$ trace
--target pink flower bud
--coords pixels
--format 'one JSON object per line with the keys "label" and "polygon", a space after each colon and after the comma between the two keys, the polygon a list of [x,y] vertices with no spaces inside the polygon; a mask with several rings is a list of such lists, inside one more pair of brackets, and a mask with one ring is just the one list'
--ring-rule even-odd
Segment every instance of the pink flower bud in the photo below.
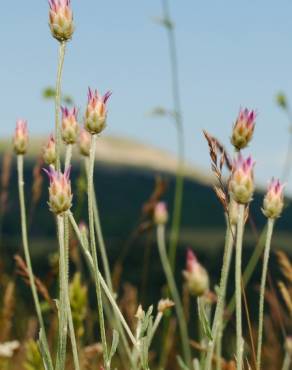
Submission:
{"label": "pink flower bud", "polygon": [[90,152],[91,142],[91,135],[83,128],[82,128],[79,135],[79,145],[80,153],[84,156],[89,156]]}
{"label": "pink flower bud", "polygon": [[206,270],[198,261],[195,255],[190,248],[187,252],[186,265],[186,270],[183,271],[183,275],[185,279],[190,293],[196,296],[201,296],[209,290],[209,279],[208,274]]}
{"label": "pink flower bud", "polygon": [[251,157],[244,159],[240,153],[235,161],[234,161],[232,173],[230,178],[229,187],[232,196],[235,201],[241,204],[245,204],[249,203],[252,199],[254,188],[253,171],[254,163]]}
{"label": "pink flower bud", "polygon": [[55,140],[53,135],[50,135],[48,140],[46,144],[44,145],[43,150],[43,157],[44,161],[46,164],[55,166],[56,162],[56,147]]}
{"label": "pink flower bud", "polygon": [[48,176],[50,181],[49,192],[49,201],[48,203],[51,211],[56,214],[61,214],[65,212],[71,208],[72,202],[71,183],[69,178],[70,174],[71,166],[63,173],[56,171],[50,166],[49,170],[44,169]]}
{"label": "pink flower bud", "polygon": [[18,155],[22,155],[26,153],[28,145],[28,136],[27,121],[25,120],[19,119],[18,121],[17,119],[15,133],[13,138],[13,142],[14,150]]}
{"label": "pink flower bud", "polygon": [[49,5],[50,9],[49,14],[49,24],[53,37],[60,41],[60,42],[70,40],[74,31],[73,14],[70,5],[70,0],[49,0]]}
{"label": "pink flower bud", "polygon": [[79,131],[79,128],[77,120],[77,110],[75,107],[70,110],[67,108],[61,107],[62,113],[62,137],[63,141],[67,144],[74,144],[77,140],[78,135]]}
{"label": "pink flower bud", "polygon": [[92,134],[97,134],[101,133],[104,129],[106,125],[106,121],[107,113],[106,104],[111,94],[109,91],[103,96],[100,95],[97,90],[93,92],[89,87],[88,98],[88,102],[86,111],[85,116],[85,126],[86,130]]}
{"label": "pink flower bud", "polygon": [[155,224],[160,225],[166,224],[168,220],[168,213],[167,208],[165,202],[158,202],[155,207],[154,212],[154,220]]}
{"label": "pink flower bud", "polygon": [[284,196],[283,194],[284,186],[286,185],[281,184],[279,180],[275,180],[273,177],[268,186],[268,189],[266,194],[264,198],[262,212],[263,210],[264,215],[269,218],[276,218],[280,217],[281,214],[283,209],[284,203],[284,199],[283,201]]}
{"label": "pink flower bud", "polygon": [[238,117],[233,127],[232,137],[231,138],[231,142],[236,149],[239,150],[245,148],[248,144],[251,141],[255,126],[255,122],[256,114],[254,110],[249,111],[246,107],[243,111],[242,108],[239,113]]}

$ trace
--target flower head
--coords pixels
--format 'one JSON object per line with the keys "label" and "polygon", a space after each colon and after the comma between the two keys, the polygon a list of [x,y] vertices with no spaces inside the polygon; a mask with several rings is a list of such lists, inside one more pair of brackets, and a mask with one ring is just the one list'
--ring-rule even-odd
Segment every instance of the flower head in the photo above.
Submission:
{"label": "flower head", "polygon": [[48,139],[46,143],[43,148],[43,158],[45,163],[49,165],[53,165],[53,167],[56,163],[57,158],[56,155],[56,145],[55,140],[53,135],[51,134]]}
{"label": "flower head", "polygon": [[183,275],[187,283],[190,293],[196,296],[201,296],[209,290],[209,279],[208,274],[206,270],[198,261],[195,255],[190,248],[187,252],[186,265],[186,270],[183,271]]}
{"label": "flower head", "polygon": [[83,127],[80,131],[79,138],[79,142],[78,140],[80,152],[83,156],[89,156],[90,152],[91,142],[91,136]]}
{"label": "flower head", "polygon": [[71,9],[70,0],[49,0],[49,5],[50,9],[49,14],[49,24],[53,37],[60,41],[60,42],[70,40],[74,31],[73,14]]}
{"label": "flower head", "polygon": [[16,127],[13,139],[13,142],[14,150],[18,155],[22,155],[26,153],[28,145],[28,136],[27,121],[22,119],[18,119],[16,123]]}
{"label": "flower head", "polygon": [[98,134],[102,132],[105,128],[106,124],[107,113],[106,104],[108,100],[112,93],[108,91],[104,96],[100,95],[97,90],[93,92],[89,87],[88,96],[88,102],[86,111],[85,116],[85,126],[86,130],[92,134]]}
{"label": "flower head", "polygon": [[158,202],[155,207],[154,212],[154,220],[155,224],[160,225],[166,224],[168,220],[168,214],[167,207],[165,202]]}
{"label": "flower head", "polygon": [[273,178],[272,179],[268,185],[268,189],[266,194],[264,198],[262,212],[263,210],[264,215],[269,218],[279,218],[283,209],[284,203],[283,197],[284,198],[283,192],[285,185],[280,183],[280,181]]}
{"label": "flower head", "polygon": [[254,190],[253,169],[255,163],[250,156],[246,159],[239,153],[238,157],[234,161],[232,173],[230,178],[229,187],[232,196],[235,201],[241,204],[245,204],[249,203],[252,199],[253,194]]}
{"label": "flower head", "polygon": [[231,138],[231,142],[236,149],[239,150],[245,148],[251,140],[254,131],[255,125],[256,114],[254,110],[250,110],[250,111],[246,108],[240,110],[238,117],[233,127],[232,137]]}
{"label": "flower head", "polygon": [[172,300],[171,300],[168,298],[164,299],[161,299],[158,303],[158,308],[157,306],[158,312],[159,312],[163,314],[166,310],[176,305],[175,304]]}
{"label": "flower head", "polygon": [[74,106],[71,110],[66,107],[61,107],[62,113],[62,137],[63,141],[67,144],[74,144],[77,140],[79,129],[77,118],[78,111],[77,110]]}
{"label": "flower head", "polygon": [[71,167],[65,170],[65,172],[55,171],[50,165],[49,170],[45,169],[44,170],[47,174],[49,178],[50,182],[49,189],[49,201],[48,203],[51,211],[58,215],[63,213],[70,209],[72,204],[72,197],[71,188],[70,175]]}

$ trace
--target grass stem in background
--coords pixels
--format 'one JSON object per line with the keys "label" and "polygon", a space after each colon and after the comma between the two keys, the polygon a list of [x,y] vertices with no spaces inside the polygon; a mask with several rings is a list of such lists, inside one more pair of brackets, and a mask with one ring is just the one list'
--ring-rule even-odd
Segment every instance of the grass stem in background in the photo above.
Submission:
{"label": "grass stem in background", "polygon": [[268,223],[264,253],[262,273],[260,291],[259,312],[258,334],[257,349],[257,354],[256,369],[259,370],[261,369],[261,360],[262,342],[263,330],[264,308],[265,291],[267,272],[268,268],[268,264],[270,252],[271,242],[274,224],[274,219],[268,218]]}
{"label": "grass stem in background", "polygon": [[291,355],[288,349],[287,351],[286,349],[285,353],[282,369],[283,370],[290,370],[291,362]]}

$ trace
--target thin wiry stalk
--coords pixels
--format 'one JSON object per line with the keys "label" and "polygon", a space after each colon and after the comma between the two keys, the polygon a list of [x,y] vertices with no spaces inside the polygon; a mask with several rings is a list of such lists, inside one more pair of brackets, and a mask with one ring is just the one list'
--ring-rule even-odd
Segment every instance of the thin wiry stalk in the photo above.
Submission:
{"label": "thin wiry stalk", "polygon": [[289,350],[286,350],[284,359],[283,363],[282,370],[289,370],[291,365],[291,353],[290,355]]}
{"label": "thin wiry stalk", "polygon": [[264,305],[265,291],[266,281],[270,251],[272,235],[273,231],[274,223],[274,219],[268,218],[268,224],[264,254],[263,263],[260,292],[259,311],[259,322],[258,333],[257,350],[257,354],[256,369],[259,370],[261,369],[261,357],[262,343],[263,327]]}
{"label": "thin wiry stalk", "polygon": [[163,12],[163,16],[165,23],[167,32],[169,47],[169,52],[171,67],[172,93],[173,98],[174,116],[175,123],[177,134],[178,156],[178,163],[176,176],[175,189],[174,204],[170,236],[169,257],[170,262],[173,272],[175,269],[175,260],[177,247],[179,236],[179,232],[181,221],[181,216],[183,196],[184,172],[183,174],[184,160],[184,134],[182,113],[179,83],[179,75],[177,49],[175,37],[174,26],[171,21],[168,3],[168,0],[162,0]]}
{"label": "thin wiry stalk", "polygon": [[89,222],[90,242],[91,252],[93,260],[94,275],[94,279],[96,287],[97,300],[98,304],[98,311],[100,328],[103,350],[104,365],[106,370],[109,369],[108,352],[105,329],[105,328],[102,299],[101,288],[101,282],[98,264],[97,253],[95,239],[94,221],[93,206],[94,199],[93,194],[93,179],[94,169],[95,155],[96,141],[97,135],[91,135],[91,143],[89,163],[88,180],[88,208]]}
{"label": "thin wiry stalk", "polygon": [[170,264],[167,256],[165,244],[165,225],[157,225],[157,240],[159,252],[162,264],[167,281],[170,292],[175,303],[175,309],[176,309],[180,332],[184,357],[186,363],[191,369],[191,352],[189,344],[189,340],[187,326],[182,304],[176,285]]}
{"label": "thin wiry stalk", "polygon": [[27,232],[26,211],[24,191],[23,166],[23,155],[18,155],[17,158],[18,184],[19,197],[20,209],[21,220],[22,240],[24,251],[25,259],[28,271],[30,286],[38,319],[41,330],[43,334],[42,336],[43,340],[44,349],[46,353],[46,357],[48,360],[49,370],[53,370],[53,365],[51,357],[47,340],[45,327],[41,310],[38,296],[33,273],[30,254],[29,249]]}
{"label": "thin wiry stalk", "polygon": [[[219,289],[218,298],[213,321],[212,330],[212,334],[213,340],[209,341],[208,347],[205,365],[205,370],[210,370],[212,365],[212,360],[214,351],[214,347],[217,340],[221,341],[223,334],[223,318],[225,298],[228,279],[232,254],[233,244],[234,240],[233,239],[235,232],[235,226],[231,226],[227,219],[227,225],[224,252]],[[219,349],[217,355],[221,359],[221,352]],[[216,362],[220,364],[220,360]]]}
{"label": "thin wiry stalk", "polygon": [[70,166],[72,155],[72,144],[67,144],[66,147],[65,164],[65,171]]}
{"label": "thin wiry stalk", "polygon": [[61,83],[63,67],[66,47],[66,41],[61,41],[59,47],[59,49],[58,66],[56,84],[55,99],[55,128],[56,150],[56,155],[57,159],[56,164],[56,169],[60,171],[60,161],[61,139],[60,117],[61,101]]}
{"label": "thin wiry stalk", "polygon": [[238,212],[237,234],[236,241],[235,266],[235,289],[236,293],[235,298],[236,296],[236,354],[237,370],[242,370],[243,366],[243,348],[242,325],[242,306],[241,283],[241,271],[242,249],[243,240],[244,222],[244,218],[245,206],[239,203]]}

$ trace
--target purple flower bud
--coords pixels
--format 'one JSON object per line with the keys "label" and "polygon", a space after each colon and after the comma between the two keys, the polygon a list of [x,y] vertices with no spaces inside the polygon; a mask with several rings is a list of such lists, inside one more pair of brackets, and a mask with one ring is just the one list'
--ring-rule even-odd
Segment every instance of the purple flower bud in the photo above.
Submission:
{"label": "purple flower bud", "polygon": [[263,210],[264,215],[269,218],[276,218],[280,217],[281,214],[283,209],[284,203],[283,197],[284,198],[283,192],[285,185],[280,183],[280,181],[273,178],[272,178],[268,186],[268,189],[266,194],[264,198],[262,212]]}
{"label": "purple flower bud", "polygon": [[154,212],[154,220],[155,224],[160,225],[166,224],[168,220],[168,214],[167,207],[165,202],[158,202],[155,207]]}
{"label": "purple flower bud", "polygon": [[195,255],[190,248],[187,252],[186,265],[186,270],[183,271],[183,275],[187,283],[190,293],[196,296],[201,296],[209,290],[209,279],[208,274],[206,270],[198,261]]}
{"label": "purple flower bud", "polygon": [[49,25],[51,30],[52,36],[60,42],[70,40],[74,32],[73,15],[70,4],[70,0],[49,0],[49,5],[50,9],[49,14]]}
{"label": "purple flower bud", "polygon": [[16,127],[13,139],[13,144],[15,153],[19,155],[22,155],[26,153],[28,145],[28,136],[27,121],[22,119],[18,119],[16,123]]}
{"label": "purple flower bud", "polygon": [[49,137],[49,138],[43,148],[43,158],[45,163],[49,165],[55,166],[57,157],[56,156],[56,145],[55,140],[53,135],[51,134]]}
{"label": "purple flower bud", "polygon": [[247,108],[240,110],[238,117],[233,127],[233,130],[231,140],[232,145],[238,150],[245,148],[251,140],[254,132],[255,124],[256,114],[254,110],[249,111]]}
{"label": "purple flower bud", "polygon": [[77,120],[77,112],[78,114],[76,107],[73,107],[71,110],[65,107],[61,107],[62,113],[62,138],[66,145],[67,144],[74,144],[77,140],[78,135],[79,131],[79,126]]}
{"label": "purple flower bud", "polygon": [[79,135],[79,145],[80,153],[84,156],[89,156],[90,152],[91,142],[91,135],[83,128],[82,128]]}

